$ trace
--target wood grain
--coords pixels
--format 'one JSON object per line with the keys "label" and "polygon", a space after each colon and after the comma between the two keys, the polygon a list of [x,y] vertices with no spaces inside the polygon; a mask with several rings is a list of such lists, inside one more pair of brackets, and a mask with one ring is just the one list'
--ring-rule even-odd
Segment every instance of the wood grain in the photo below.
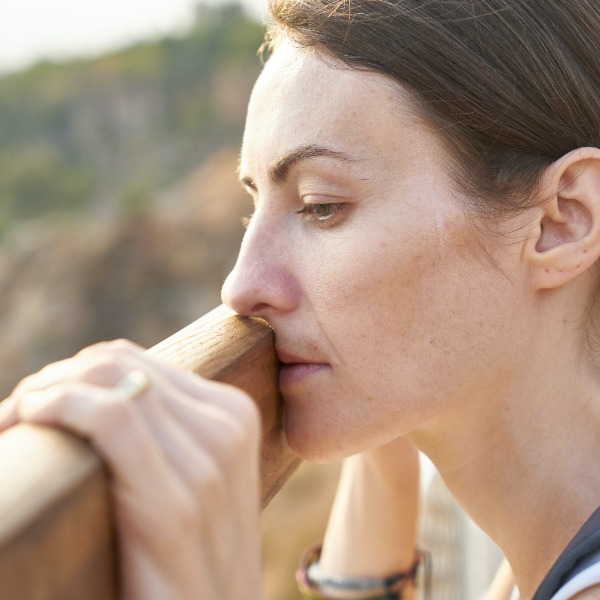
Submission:
{"label": "wood grain", "polygon": [[[68,434],[40,427],[20,425],[0,435],[0,598],[8,600],[109,600],[118,598],[115,543],[109,494],[109,479],[101,462],[88,445]],[[272,330],[261,320],[240,318],[224,307],[219,307],[148,351],[152,355],[180,368],[193,371],[206,377],[239,386],[255,399],[263,416],[263,441],[261,453],[261,499],[264,508],[300,462],[288,448],[281,430],[281,402],[277,386],[278,362],[274,351]]]}

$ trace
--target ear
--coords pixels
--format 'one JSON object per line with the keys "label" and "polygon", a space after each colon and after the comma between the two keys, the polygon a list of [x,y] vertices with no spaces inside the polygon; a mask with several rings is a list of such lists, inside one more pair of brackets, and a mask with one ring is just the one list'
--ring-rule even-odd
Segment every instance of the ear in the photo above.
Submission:
{"label": "ear", "polygon": [[545,200],[537,207],[536,218],[524,249],[524,257],[529,266],[533,283],[536,289],[549,289],[564,285],[589,269],[600,256],[600,150],[595,148],[582,148],[571,152],[548,167],[542,177],[539,196]]}

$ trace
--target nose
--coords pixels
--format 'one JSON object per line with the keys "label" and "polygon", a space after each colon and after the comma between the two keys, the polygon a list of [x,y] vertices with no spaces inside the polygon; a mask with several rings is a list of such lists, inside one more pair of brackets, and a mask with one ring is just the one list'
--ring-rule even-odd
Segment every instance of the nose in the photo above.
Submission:
{"label": "nose", "polygon": [[291,312],[298,306],[299,287],[290,264],[289,242],[282,231],[259,222],[259,216],[255,215],[244,237],[236,264],[224,283],[222,290],[222,301],[233,310],[243,316],[252,316],[264,318],[268,321],[276,314]]}

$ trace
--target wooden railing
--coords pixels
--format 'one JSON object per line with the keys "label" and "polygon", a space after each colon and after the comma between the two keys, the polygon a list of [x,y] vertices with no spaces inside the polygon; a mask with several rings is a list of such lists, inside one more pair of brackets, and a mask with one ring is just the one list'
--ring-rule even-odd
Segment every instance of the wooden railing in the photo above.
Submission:
{"label": "wooden railing", "polygon": [[[65,433],[44,428],[19,425],[0,435],[0,598],[11,600],[111,600],[117,598],[118,587],[113,529],[107,475],[102,463],[87,444]],[[179,367],[216,380],[234,384],[250,393],[257,403],[263,416],[263,441],[261,453],[262,505],[267,504],[295,469],[299,461],[287,447],[281,429],[281,405],[277,384],[277,359],[274,351],[272,331],[259,319],[244,319],[236,316],[224,307],[220,307],[148,351],[152,355]]]}

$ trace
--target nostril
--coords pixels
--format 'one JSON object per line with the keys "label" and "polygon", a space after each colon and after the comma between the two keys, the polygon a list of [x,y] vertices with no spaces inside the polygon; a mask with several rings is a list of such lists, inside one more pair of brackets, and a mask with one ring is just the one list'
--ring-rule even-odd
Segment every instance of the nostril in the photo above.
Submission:
{"label": "nostril", "polygon": [[271,307],[268,303],[263,301],[262,294],[259,294],[256,289],[244,288],[239,287],[235,288],[224,286],[222,294],[222,300],[225,305],[238,314],[242,316],[256,316],[263,317]]}
{"label": "nostril", "polygon": [[263,317],[271,307],[266,303],[258,303],[251,307],[245,316],[259,316]]}

